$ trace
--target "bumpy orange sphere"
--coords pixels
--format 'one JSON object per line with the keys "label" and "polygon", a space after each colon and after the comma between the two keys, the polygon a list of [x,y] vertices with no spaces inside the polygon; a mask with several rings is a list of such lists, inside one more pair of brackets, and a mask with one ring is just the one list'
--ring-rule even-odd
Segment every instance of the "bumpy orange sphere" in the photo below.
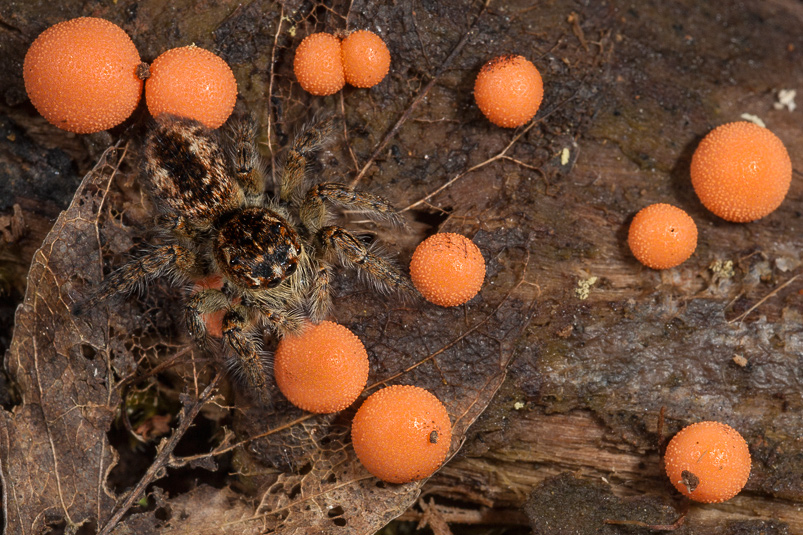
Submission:
{"label": "bumpy orange sphere", "polygon": [[628,236],[628,244],[635,257],[643,264],[651,268],[660,270],[675,267],[689,258],[696,249],[698,233],[696,225],[691,217],[682,209],[666,204],[653,204],[638,212],[631,223]]}
{"label": "bumpy orange sphere", "polygon": [[732,222],[749,222],[763,217],[771,213],[782,203],[790,187],[792,172],[791,160],[782,141],[769,130],[753,123],[743,121],[725,124],[713,130],[701,141],[692,158],[691,167],[692,184],[702,203],[717,216]]}
{"label": "bumpy orange sphere", "polygon": [[540,73],[532,63],[522,56],[506,55],[491,60],[482,67],[475,83],[474,92],[476,103],[484,115],[497,126],[512,128],[525,124],[535,115],[539,108],[543,97],[543,83]]}
{"label": "bumpy orange sphere", "polygon": [[331,34],[323,33],[315,33],[306,37],[297,48],[294,59],[294,73],[302,89],[314,95],[323,96],[333,94],[343,88],[345,82],[340,40]]}
{"label": "bumpy orange sphere", "polygon": [[26,54],[23,67],[24,84],[31,102],[49,122],[65,130],[77,133],[93,133],[114,127],[129,117],[138,104],[142,89],[142,82],[135,74],[141,62],[139,54],[129,36],[118,26],[104,19],[83,17],[59,23],[45,30],[33,43]]}
{"label": "bumpy orange sphere", "polygon": [[309,324],[301,335],[289,335],[284,337],[279,344],[274,356],[274,374],[279,389],[291,403],[304,410],[316,413],[330,413],[343,410],[353,403],[365,387],[369,371],[368,355],[361,341],[346,327],[330,321],[324,321],[317,325]]}
{"label": "bumpy orange sphere", "polygon": [[665,456],[666,471],[670,480],[679,492],[696,501],[708,503],[716,503],[726,501],[740,492],[749,478],[751,467],[751,459],[747,443],[741,435],[733,428],[720,422],[707,421],[690,425],[674,436],[668,445]]}
{"label": "bumpy orange sphere", "polygon": [[388,73],[391,60],[390,53],[384,41],[378,36],[370,31],[360,30],[352,33],[342,41],[341,46],[344,73],[346,82],[356,87],[365,88],[370,88],[380,83]]}
{"label": "bumpy orange sphere", "polygon": [[426,300],[444,307],[460,305],[468,301],[476,295],[482,286],[485,275],[485,261],[478,247],[467,237],[452,233],[440,233],[429,237],[419,245],[413,255],[410,266],[410,271],[412,282]]}
{"label": "bumpy orange sphere", "polygon": [[404,483],[429,477],[443,462],[451,444],[451,423],[445,407],[433,394],[419,387],[406,385],[396,385],[377,391],[366,400],[355,415],[352,426],[352,438],[355,451],[360,461],[371,474],[385,481],[393,483]]}
{"label": "bumpy orange sphere", "polygon": [[238,93],[236,81],[230,67],[222,58],[207,50],[192,45],[166,51],[157,58],[150,67],[150,76],[147,81],[145,91],[147,106],[152,116],[157,117],[162,114],[169,114],[196,120],[213,129],[220,127],[232,113]]}

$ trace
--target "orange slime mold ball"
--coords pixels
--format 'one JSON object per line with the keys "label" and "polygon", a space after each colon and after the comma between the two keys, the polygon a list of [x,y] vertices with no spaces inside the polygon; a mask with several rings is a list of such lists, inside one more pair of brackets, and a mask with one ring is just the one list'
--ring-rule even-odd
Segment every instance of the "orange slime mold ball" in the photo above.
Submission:
{"label": "orange slime mold ball", "polygon": [[352,438],[355,451],[360,461],[372,475],[390,483],[404,483],[429,477],[443,463],[451,444],[451,423],[445,407],[433,394],[419,387],[407,385],[395,385],[377,391],[366,400],[355,415],[352,426]]}
{"label": "orange slime mold ball", "polygon": [[232,113],[238,93],[236,81],[230,67],[222,58],[207,50],[192,45],[166,51],[157,58],[150,67],[150,76],[146,83],[145,93],[147,106],[152,116],[157,117],[163,113],[196,120],[211,129],[219,128]]}
{"label": "orange slime mold ball", "polygon": [[322,96],[334,94],[344,87],[345,81],[340,39],[328,33],[315,33],[306,37],[297,48],[294,59],[294,73],[302,89],[314,95]]}
{"label": "orange slime mold ball", "polygon": [[370,31],[360,30],[352,33],[342,41],[341,46],[344,73],[346,82],[353,86],[363,88],[370,88],[380,83],[388,73],[391,61],[390,53],[384,41],[378,36]]}
{"label": "orange slime mold ball", "polygon": [[705,207],[717,216],[732,222],[750,222],[770,214],[782,203],[790,186],[792,174],[791,160],[782,141],[769,130],[750,122],[741,121],[722,125],[710,132],[701,142],[693,155],[691,165],[691,180],[696,193]]}
{"label": "orange slime mold ball", "polygon": [[330,321],[324,321],[317,325],[309,324],[300,335],[287,335],[280,342],[274,356],[274,374],[279,389],[291,403],[304,410],[316,413],[330,413],[343,410],[353,403],[365,387],[369,371],[368,355],[361,341],[346,327]]}
{"label": "orange slime mold ball", "polygon": [[726,501],[740,492],[749,478],[751,467],[751,459],[747,443],[741,435],[733,428],[720,422],[707,421],[690,425],[674,436],[668,445],[665,456],[666,471],[669,478],[678,491],[693,500],[706,503],[716,503]]}
{"label": "orange slime mold ball", "polygon": [[690,257],[696,249],[698,233],[697,228],[692,218],[682,209],[666,204],[653,204],[639,211],[634,218],[629,228],[628,243],[633,254],[642,264],[657,270],[672,268],[682,263]]}
{"label": "orange slime mold ball", "polygon": [[76,133],[93,133],[114,127],[129,117],[138,104],[142,89],[142,82],[135,73],[141,62],[139,54],[129,36],[118,26],[104,19],[88,17],[81,17],[56,24],[46,30],[33,42],[24,59],[23,74],[26,90],[31,101],[42,116],[55,126]]}
{"label": "orange slime mold ball", "polygon": [[413,255],[410,266],[410,273],[412,282],[425,299],[435,304],[446,307],[459,305],[467,302],[477,294],[482,286],[485,275],[485,261],[478,247],[467,237],[452,233],[441,233],[431,236],[418,245]]}
{"label": "orange slime mold ball", "polygon": [[483,66],[476,80],[474,90],[475,101],[482,112],[491,122],[498,126],[512,128],[525,124],[535,115],[539,108],[543,97],[543,82],[540,74],[536,67],[524,57],[515,55],[505,55],[491,60]]}

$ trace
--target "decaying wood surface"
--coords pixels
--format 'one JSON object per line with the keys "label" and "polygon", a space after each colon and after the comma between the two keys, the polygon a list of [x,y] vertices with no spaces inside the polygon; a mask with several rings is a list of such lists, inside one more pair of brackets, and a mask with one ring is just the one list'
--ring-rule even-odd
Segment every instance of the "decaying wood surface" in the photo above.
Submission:
{"label": "decaying wood surface", "polygon": [[[470,235],[487,256],[489,275],[481,295],[464,308],[446,311],[428,305],[367,302],[360,285],[341,281],[337,318],[360,334],[372,356],[372,381],[382,381],[414,365],[402,379],[440,389],[458,420],[452,460],[422,486],[379,488],[357,466],[347,439],[348,415],[315,420],[289,408],[276,433],[264,431],[264,413],[230,406],[239,399],[224,387],[170,458],[141,506],[124,515],[118,531],[295,532],[326,526],[333,533],[368,533],[399,514],[442,535],[472,524],[506,527],[512,533],[607,533],[651,533],[650,528],[603,522],[640,522],[667,527],[684,517],[677,534],[803,533],[803,134],[803,107],[780,106],[779,91],[803,89],[803,9],[797,0],[748,1],[390,2],[30,2],[23,6],[0,0],[0,91],[0,163],[6,176],[0,185],[0,349],[11,346],[12,313],[28,291],[7,359],[0,448],[10,533],[42,528],[99,530],[153,461],[160,436],[174,429],[213,374],[187,342],[179,324],[181,291],[164,284],[109,311],[109,317],[89,326],[59,309],[146,238],[147,218],[136,183],[138,138],[148,119],[145,111],[108,135],[68,135],[45,123],[26,100],[20,76],[26,46],[48,25],[80,14],[108,17],[130,33],[146,62],[168,48],[193,42],[218,52],[234,67],[242,106],[255,112],[263,128],[262,150],[273,163],[297,125],[314,113],[336,113],[345,121],[336,144],[321,157],[323,172],[353,181],[404,208],[412,231],[404,237],[373,228],[367,230],[397,248],[404,264],[421,238],[437,230]],[[758,116],[786,143],[795,169],[790,193],[778,212],[746,226],[726,223],[704,210],[690,187],[688,165],[697,142],[713,127],[744,115]],[[707,419],[726,421],[744,433],[753,454],[753,472],[744,492],[723,505],[684,503],[663,476],[660,454],[667,438],[689,423]],[[392,74],[379,87],[316,100],[300,91],[291,74],[292,50],[306,33],[368,27],[383,33],[393,54]],[[502,53],[521,53],[534,61],[545,79],[545,102],[534,123],[511,132],[490,125],[472,103],[473,78],[484,61]],[[638,264],[626,248],[627,223],[639,209],[656,201],[679,205],[695,219],[701,234],[695,256],[678,268],[657,273]],[[54,359],[67,360],[76,380],[63,379],[63,391],[44,388],[41,380],[62,375],[61,361],[31,363],[46,353],[26,342],[46,339],[56,331]],[[99,181],[86,180],[69,218],[62,217],[41,251],[51,225],[106,148],[120,140]],[[8,459],[34,462],[59,502],[40,496]],[[159,407],[133,423],[119,420],[121,404]],[[66,422],[87,428],[88,446],[53,431]],[[70,470],[47,464],[60,453],[78,453]],[[56,247],[70,242],[76,246],[60,256]]]}

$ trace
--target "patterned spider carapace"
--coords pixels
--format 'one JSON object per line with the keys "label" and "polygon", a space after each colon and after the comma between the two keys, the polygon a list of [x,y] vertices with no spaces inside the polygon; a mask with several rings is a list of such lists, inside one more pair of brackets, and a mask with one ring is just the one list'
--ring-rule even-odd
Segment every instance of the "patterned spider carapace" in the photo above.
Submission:
{"label": "patterned spider carapace", "polygon": [[117,294],[128,294],[146,280],[168,273],[178,280],[197,281],[219,275],[223,287],[203,289],[186,298],[186,325],[193,340],[203,348],[211,348],[203,315],[223,310],[222,331],[223,353],[235,374],[241,377],[256,399],[266,405],[270,400],[268,367],[260,342],[263,326],[279,336],[299,331],[307,320],[317,322],[325,318],[331,305],[330,288],[334,265],[354,266],[380,291],[415,292],[408,278],[394,264],[343,227],[331,225],[329,205],[361,212],[374,219],[402,226],[401,216],[383,198],[336,183],[316,183],[306,172],[311,158],[332,136],[334,120],[326,117],[303,128],[287,151],[277,191],[269,195],[256,144],[256,123],[252,120],[234,120],[228,139],[192,120],[161,116],[145,140],[143,175],[144,186],[158,212],[155,222],[162,235],[159,243],[150,245],[146,252],[110,274],[92,293],[73,307],[78,315]]}

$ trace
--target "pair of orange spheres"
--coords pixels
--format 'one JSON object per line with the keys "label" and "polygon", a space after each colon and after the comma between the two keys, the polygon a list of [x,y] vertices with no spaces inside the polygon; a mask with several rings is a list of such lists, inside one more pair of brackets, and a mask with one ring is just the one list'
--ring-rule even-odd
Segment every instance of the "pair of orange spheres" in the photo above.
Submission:
{"label": "pair of orange spheres", "polygon": [[[352,424],[352,441],[359,460],[373,475],[388,482],[403,483],[428,477],[440,466],[447,454],[451,443],[451,423],[445,407],[433,394],[421,388],[409,385],[394,385],[377,391],[366,399],[357,411]],[[315,325],[309,324],[301,335],[289,335],[281,340],[274,356],[274,374],[278,388],[292,404],[304,410],[317,413],[330,413],[345,409],[355,401],[365,388],[369,371],[368,355],[360,339],[344,326],[328,321]]]}
{"label": "pair of orange spheres", "polygon": [[[703,205],[715,215],[732,222],[750,222],[770,214],[782,203],[790,187],[792,174],[791,160],[782,141],[769,130],[750,122],[736,122],[723,125],[710,132],[700,143],[693,156],[690,169],[692,185]],[[642,263],[654,269],[665,269],[677,266],[690,257],[696,248],[698,232],[693,219],[682,209],[666,204],[655,204],[642,209],[634,218],[629,229],[628,242],[635,257]]]}
{"label": "pair of orange spheres", "polygon": [[223,124],[232,112],[237,97],[237,85],[231,69],[223,59],[208,51],[194,46],[172,49],[159,56],[150,67],[142,63],[138,51],[129,36],[118,26],[106,20],[92,17],[82,17],[56,24],[43,32],[30,47],[24,60],[23,71],[26,90],[32,103],[49,122],[65,130],[77,133],[93,133],[114,127],[126,120],[138,105],[142,91],[143,79],[147,77],[145,94],[149,110],[154,117],[164,113],[197,119],[210,128],[216,128]]}

